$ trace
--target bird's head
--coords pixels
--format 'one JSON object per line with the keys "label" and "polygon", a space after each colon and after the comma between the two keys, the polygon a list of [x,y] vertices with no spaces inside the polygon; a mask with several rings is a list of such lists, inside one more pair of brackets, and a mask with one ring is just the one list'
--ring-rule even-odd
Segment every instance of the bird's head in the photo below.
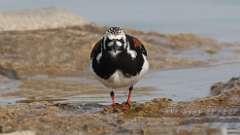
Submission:
{"label": "bird's head", "polygon": [[120,53],[123,52],[127,45],[126,36],[125,32],[124,31],[124,30],[119,27],[110,27],[106,32],[103,39],[103,48],[113,56],[115,56]]}

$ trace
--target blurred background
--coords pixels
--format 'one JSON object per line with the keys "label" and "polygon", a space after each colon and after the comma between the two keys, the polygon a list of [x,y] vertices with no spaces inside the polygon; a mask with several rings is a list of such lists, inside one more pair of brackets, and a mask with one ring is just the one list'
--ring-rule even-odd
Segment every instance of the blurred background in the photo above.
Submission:
{"label": "blurred background", "polygon": [[240,0],[200,0],[202,1],[190,0],[150,0],[146,1],[140,0],[122,0],[118,1],[106,0],[99,1],[93,0],[26,0],[0,0],[0,11],[10,11],[34,9],[39,8],[54,7],[63,8],[71,11],[90,20],[91,21],[103,26],[106,25],[117,25],[147,31],[157,31],[163,33],[194,33],[200,35],[214,38],[220,41],[229,42],[239,42],[240,28]]}

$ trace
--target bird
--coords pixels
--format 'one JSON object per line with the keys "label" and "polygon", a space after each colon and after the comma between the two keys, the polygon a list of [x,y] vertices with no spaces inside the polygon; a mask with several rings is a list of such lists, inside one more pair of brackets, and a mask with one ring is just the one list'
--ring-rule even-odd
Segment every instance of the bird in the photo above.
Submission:
{"label": "bird", "polygon": [[133,88],[136,83],[146,74],[149,69],[149,63],[147,57],[147,52],[143,44],[140,40],[135,37],[131,35],[126,33],[121,27],[114,26],[108,28],[102,38],[95,43],[91,51],[90,58],[90,66],[91,70],[95,76],[102,84],[108,88],[111,88],[110,95],[112,102],[113,107],[119,104],[115,102],[115,97],[114,90],[121,88],[128,88],[128,94],[127,101],[123,103],[130,108],[131,106],[131,100]]}

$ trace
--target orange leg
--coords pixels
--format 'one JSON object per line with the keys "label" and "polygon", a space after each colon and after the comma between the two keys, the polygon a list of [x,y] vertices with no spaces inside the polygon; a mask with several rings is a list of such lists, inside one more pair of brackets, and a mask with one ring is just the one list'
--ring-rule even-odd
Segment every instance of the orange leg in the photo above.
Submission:
{"label": "orange leg", "polygon": [[127,103],[130,107],[131,103],[131,100],[133,87],[132,85],[129,89],[128,97],[127,99]]}

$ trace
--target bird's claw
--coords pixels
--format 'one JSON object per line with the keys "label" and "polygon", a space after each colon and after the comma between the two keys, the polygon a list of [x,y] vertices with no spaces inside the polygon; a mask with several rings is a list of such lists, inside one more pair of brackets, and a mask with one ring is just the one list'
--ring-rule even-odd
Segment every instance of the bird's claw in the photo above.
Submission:
{"label": "bird's claw", "polygon": [[131,108],[131,104],[127,102],[125,102],[121,104],[117,103],[112,104],[112,105],[105,108],[104,111],[111,112],[122,112],[127,111]]}

